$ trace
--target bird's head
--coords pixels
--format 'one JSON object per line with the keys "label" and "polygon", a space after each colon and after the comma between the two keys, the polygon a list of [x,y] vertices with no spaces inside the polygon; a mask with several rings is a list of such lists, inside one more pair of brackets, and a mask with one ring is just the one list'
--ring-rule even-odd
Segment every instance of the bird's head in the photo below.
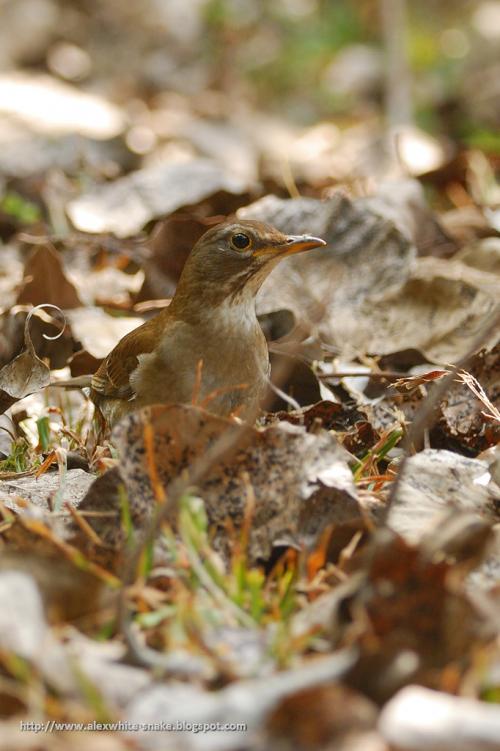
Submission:
{"label": "bird's head", "polygon": [[217,303],[227,299],[237,300],[242,295],[254,296],[267,276],[280,260],[288,256],[325,245],[325,240],[309,235],[286,235],[266,223],[250,220],[240,220],[220,224],[208,230],[196,243],[186,263],[175,297],[183,298],[187,292],[192,296],[197,293],[203,295],[207,303],[210,299]]}

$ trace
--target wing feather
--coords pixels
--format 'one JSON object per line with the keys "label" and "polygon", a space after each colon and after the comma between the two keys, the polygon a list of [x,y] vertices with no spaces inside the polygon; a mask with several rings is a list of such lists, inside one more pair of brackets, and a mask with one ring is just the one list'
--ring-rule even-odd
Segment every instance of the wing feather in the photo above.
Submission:
{"label": "wing feather", "polygon": [[116,346],[105,359],[91,380],[91,388],[101,396],[114,398],[131,399],[135,395],[130,382],[130,377],[139,364],[138,355],[151,352],[157,343],[154,333],[156,326],[156,320],[152,319],[126,335]]}

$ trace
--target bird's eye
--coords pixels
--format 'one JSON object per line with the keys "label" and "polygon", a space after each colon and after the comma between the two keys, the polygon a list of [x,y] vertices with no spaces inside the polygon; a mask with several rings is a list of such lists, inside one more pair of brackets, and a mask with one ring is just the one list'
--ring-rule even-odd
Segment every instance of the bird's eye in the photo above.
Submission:
{"label": "bird's eye", "polygon": [[249,236],[243,233],[235,233],[231,238],[231,243],[234,248],[241,250],[249,247],[251,242]]}

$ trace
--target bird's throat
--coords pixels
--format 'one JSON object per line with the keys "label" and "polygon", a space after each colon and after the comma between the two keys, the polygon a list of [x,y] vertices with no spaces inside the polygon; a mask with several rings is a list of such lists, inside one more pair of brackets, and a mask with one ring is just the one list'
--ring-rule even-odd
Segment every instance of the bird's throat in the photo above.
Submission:
{"label": "bird's throat", "polygon": [[255,307],[255,299],[253,295],[242,294],[241,296],[227,298],[221,303],[213,307],[209,316],[205,316],[204,323],[213,333],[217,332],[231,337],[238,336],[244,336],[260,327],[257,319]]}

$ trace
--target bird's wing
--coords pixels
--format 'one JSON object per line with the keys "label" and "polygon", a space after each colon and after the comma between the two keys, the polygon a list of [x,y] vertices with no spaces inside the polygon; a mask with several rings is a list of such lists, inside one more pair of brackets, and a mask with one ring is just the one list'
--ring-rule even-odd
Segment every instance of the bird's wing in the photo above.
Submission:
{"label": "bird's wing", "polygon": [[101,396],[114,398],[129,399],[134,398],[134,392],[130,382],[130,376],[139,364],[139,354],[151,352],[157,343],[156,338],[151,336],[150,325],[153,321],[149,321],[125,336],[108,355],[92,378],[90,387]]}

